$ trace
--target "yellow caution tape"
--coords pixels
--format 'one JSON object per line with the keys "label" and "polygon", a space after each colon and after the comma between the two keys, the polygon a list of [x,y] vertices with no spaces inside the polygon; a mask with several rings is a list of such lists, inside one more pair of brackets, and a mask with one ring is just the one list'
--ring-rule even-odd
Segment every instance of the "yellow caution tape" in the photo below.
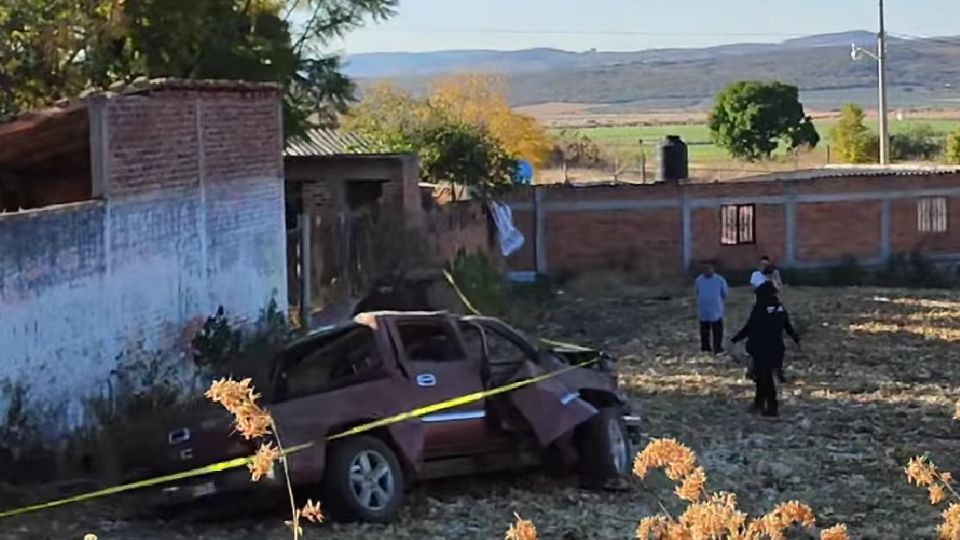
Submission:
{"label": "yellow caution tape", "polygon": [[[401,413],[357,426],[341,433],[326,437],[324,441],[331,441],[356,435],[401,422],[415,419],[437,412],[476,402],[486,398],[506,393],[553,378],[579,368],[586,367],[599,361],[600,357],[595,358],[555,371],[490,389],[454,398]],[[126,492],[218,473],[246,466],[253,461],[253,456],[249,456],[225,461],[190,470],[116,486],[57,500],[0,512],[0,519],[85,501]],[[461,291],[449,272],[444,271],[446,278],[468,309],[476,315],[480,314]],[[546,343],[584,352],[589,352],[593,350],[572,344],[549,340],[541,340]],[[314,446],[316,442],[309,442],[285,449],[284,456],[304,450]]]}
{"label": "yellow caution tape", "polygon": [[452,274],[447,270],[443,270],[444,276],[455,292],[466,307],[473,315],[482,316],[482,313],[475,307],[458,286]]}
{"label": "yellow caution tape", "polygon": [[[416,419],[432,413],[472,403],[486,398],[505,393],[558,376],[578,368],[585,367],[597,362],[599,357],[552,372],[508,384],[492,389],[461,396],[360,425],[343,432],[327,437],[324,441],[331,441],[367,432],[376,429],[405,421]],[[253,456],[225,461],[186,471],[125,484],[49,502],[18,508],[0,513],[0,519],[70,504],[77,503],[120,493],[222,472],[245,466],[253,461]],[[284,455],[292,454],[314,446],[316,442],[308,442],[285,450]]]}
{"label": "yellow caution tape", "polygon": [[[444,277],[465,306],[473,315],[482,316],[483,314],[476,308],[462,291],[456,282],[452,274],[448,270],[443,270]],[[540,341],[546,344],[566,348],[576,352],[592,352],[592,349],[571,343],[541,338]]]}
{"label": "yellow caution tape", "polygon": [[563,374],[576,369],[588,366],[599,361],[599,357],[561,369],[534,377],[511,383],[492,389],[462,396],[402,413],[386,418],[358,426],[347,431],[328,437],[327,441],[334,440],[355,435],[378,428],[405,421],[418,418],[436,412],[476,402],[489,397],[510,392],[526,386],[540,382]]}
{"label": "yellow caution tape", "polygon": [[[36,511],[48,509],[73,503],[77,503],[120,493],[154,486],[158,485],[217,473],[245,466],[253,461],[253,456],[225,461],[186,471],[125,484],[49,502],[19,508],[0,513],[0,518],[5,518]],[[313,446],[313,442],[285,449],[284,455],[288,455]]]}

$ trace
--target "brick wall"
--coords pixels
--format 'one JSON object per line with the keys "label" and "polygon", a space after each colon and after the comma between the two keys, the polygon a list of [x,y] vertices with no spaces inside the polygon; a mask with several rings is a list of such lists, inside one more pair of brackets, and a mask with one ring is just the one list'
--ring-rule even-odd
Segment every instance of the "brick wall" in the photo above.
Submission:
{"label": "brick wall", "polygon": [[419,182],[419,164],[414,155],[338,155],[309,157],[299,156],[288,157],[285,162],[286,182],[295,190],[299,190],[302,198],[302,210],[320,221],[314,230],[320,244],[316,249],[322,253],[320,261],[336,261],[339,232],[336,225],[347,210],[347,192],[353,182],[382,182],[382,193],[379,203],[381,213],[388,215],[391,226],[399,222],[393,217],[400,217],[399,223],[423,238],[428,255],[442,262],[451,260],[459,253],[489,252],[491,245],[491,230],[488,216],[482,204],[477,201],[452,202],[444,204],[435,200],[430,204],[424,204],[424,189]]}
{"label": "brick wall", "polygon": [[[553,266],[570,270],[583,270],[593,268],[635,268],[646,261],[663,264],[679,259],[679,218],[676,212],[665,210],[655,210],[641,212],[617,211],[592,212],[581,215],[573,213],[548,213],[545,220],[547,235],[546,251]],[[644,235],[635,233],[644,230]]]}
{"label": "brick wall", "polygon": [[[513,270],[555,271],[661,267],[668,271],[678,271],[703,258],[714,258],[727,269],[750,269],[765,254],[786,267],[809,268],[829,266],[851,256],[865,264],[878,264],[893,254],[917,251],[938,259],[960,259],[960,171],[944,170],[926,173],[898,171],[860,173],[854,171],[810,171],[807,178],[796,172],[791,178],[692,185],[546,186],[519,189],[510,199],[518,226],[531,241],[508,261]],[[722,208],[731,205],[752,205],[755,224],[753,241],[730,246],[721,243]],[[918,201],[944,197],[948,210],[946,231],[932,233],[918,231]]]}
{"label": "brick wall", "polygon": [[0,215],[0,340],[4,345],[4,360],[0,365],[0,378],[28,386],[32,410],[45,419],[48,434],[75,428],[88,419],[84,412],[87,397],[105,394],[113,370],[135,360],[139,351],[156,352],[187,374],[193,362],[184,354],[185,329],[200,322],[222,305],[230,317],[253,322],[272,298],[285,310],[286,266],[279,97],[274,89],[189,88],[167,89],[160,87],[144,93],[93,98],[89,103],[93,181],[97,201]]}
{"label": "brick wall", "polygon": [[439,205],[424,213],[423,218],[425,235],[424,239],[428,247],[429,253],[441,264],[453,260],[460,254],[491,253],[493,249],[492,224],[482,201],[463,201]]}
{"label": "brick wall", "polygon": [[383,209],[401,214],[413,225],[419,221],[422,210],[418,163],[415,156],[399,155],[340,155],[334,156],[288,157],[285,162],[286,181],[302,190],[303,210],[309,214],[330,220],[347,209],[347,191],[352,182],[382,182],[382,192],[380,204]]}
{"label": "brick wall", "polygon": [[796,240],[798,258],[802,261],[833,261],[848,257],[859,259],[878,258],[882,256],[880,226],[881,203],[870,201],[802,204],[797,207],[797,228],[801,231]]}

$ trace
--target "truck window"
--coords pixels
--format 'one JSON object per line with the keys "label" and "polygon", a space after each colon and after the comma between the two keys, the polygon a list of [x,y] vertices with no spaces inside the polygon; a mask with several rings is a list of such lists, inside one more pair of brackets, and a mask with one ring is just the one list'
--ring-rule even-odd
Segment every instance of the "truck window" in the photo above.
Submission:
{"label": "truck window", "polygon": [[412,361],[450,361],[465,360],[465,355],[454,331],[449,325],[436,322],[406,322],[398,324],[401,342],[408,359]]}
{"label": "truck window", "polygon": [[[535,351],[529,351],[503,334],[495,327],[484,325],[483,331],[487,344],[488,361],[492,363],[506,363],[521,362],[525,360],[537,361]],[[464,344],[467,354],[472,358],[480,359],[483,355],[481,332],[476,323],[461,323],[459,327],[464,340]],[[515,339],[523,339],[514,336]]]}
{"label": "truck window", "polygon": [[334,341],[320,345],[318,349],[310,351],[299,358],[288,361],[280,375],[277,391],[277,401],[283,401],[304,397],[322,392],[336,389],[368,379],[377,378],[382,371],[383,364],[376,348],[373,333],[369,328],[364,327],[349,333]]}
{"label": "truck window", "polygon": [[486,339],[487,351],[486,361],[484,365],[484,373],[488,383],[498,385],[509,381],[526,360],[535,360],[528,351],[490,326],[484,325],[482,334],[476,324],[462,323],[460,327],[467,353],[473,359],[483,359],[483,335]]}
{"label": "truck window", "polygon": [[469,358],[479,364],[483,356],[483,345],[481,331],[475,324],[461,323],[459,326],[460,332],[463,337],[465,352]]}

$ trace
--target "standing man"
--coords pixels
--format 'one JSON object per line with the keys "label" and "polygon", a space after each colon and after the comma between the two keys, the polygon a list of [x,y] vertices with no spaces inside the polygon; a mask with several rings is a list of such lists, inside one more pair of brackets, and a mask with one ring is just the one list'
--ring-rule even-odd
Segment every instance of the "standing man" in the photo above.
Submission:
{"label": "standing man", "polygon": [[786,333],[799,345],[801,339],[791,324],[786,310],[777,298],[776,289],[772,282],[767,282],[758,287],[756,292],[757,300],[749,319],[740,332],[732,340],[734,344],[747,339],[747,352],[752,356],[756,386],[755,401],[750,411],[761,413],[765,416],[774,417],[779,416],[779,410],[773,374],[782,366],[785,349],[782,334]]}
{"label": "standing man", "polygon": [[695,287],[698,303],[698,316],[700,324],[701,352],[723,353],[723,321],[725,313],[725,303],[728,293],[728,285],[725,279],[716,273],[712,261],[703,261],[703,273],[698,276],[695,281]]}

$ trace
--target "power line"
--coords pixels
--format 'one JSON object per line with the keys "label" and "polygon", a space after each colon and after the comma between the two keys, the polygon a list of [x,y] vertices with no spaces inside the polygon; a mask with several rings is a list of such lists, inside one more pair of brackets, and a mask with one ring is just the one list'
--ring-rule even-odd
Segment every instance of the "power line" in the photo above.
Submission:
{"label": "power line", "polygon": [[960,47],[960,38],[957,42],[942,38],[936,38],[917,36],[906,34],[890,34],[907,42],[918,42],[938,44],[956,47]]}
{"label": "power line", "polygon": [[675,32],[596,30],[530,30],[499,28],[392,28],[382,27],[377,29],[377,32],[402,33],[406,34],[445,33],[499,34],[504,35],[573,35],[596,36],[641,36],[664,37],[805,37],[810,34],[798,33],[752,32]]}

